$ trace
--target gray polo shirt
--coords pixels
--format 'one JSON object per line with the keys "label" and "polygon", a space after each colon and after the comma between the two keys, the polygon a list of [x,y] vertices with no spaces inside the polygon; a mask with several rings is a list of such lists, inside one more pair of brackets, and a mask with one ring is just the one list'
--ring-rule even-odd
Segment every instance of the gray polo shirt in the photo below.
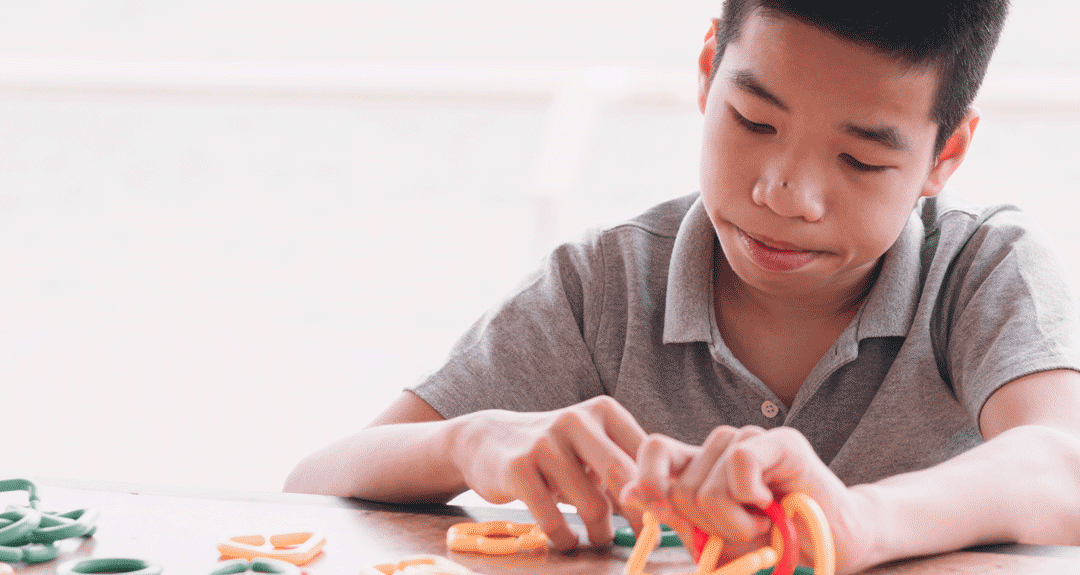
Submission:
{"label": "gray polo shirt", "polygon": [[1080,369],[1075,303],[1064,269],[1050,243],[1030,218],[1013,206],[971,207],[946,194],[920,201],[897,241],[884,256],[879,275],[859,312],[810,373],[789,409],[733,356],[719,334],[712,304],[713,251],[719,244],[697,193],[661,204],[631,221],[591,232],[581,240],[558,247],[541,268],[481,318],[459,339],[443,366],[411,389],[447,418],[485,409],[544,411],[565,407],[603,393],[615,397],[645,429],[699,445],[716,425],[790,426],[803,432],[829,467],[849,486],[927,467],[967,450],[982,441],[977,424],[980,409],[996,388],[1020,376],[1056,368]]}

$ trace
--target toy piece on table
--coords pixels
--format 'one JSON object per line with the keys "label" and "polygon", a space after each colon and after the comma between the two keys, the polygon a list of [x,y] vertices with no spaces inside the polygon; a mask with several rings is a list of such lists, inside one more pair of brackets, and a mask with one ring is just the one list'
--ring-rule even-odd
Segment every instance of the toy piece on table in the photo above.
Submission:
{"label": "toy piece on table", "polygon": [[[697,572],[681,575],[757,575],[758,571],[776,566],[772,575],[790,575],[803,570],[796,568],[799,547],[793,519],[797,516],[806,523],[810,532],[814,555],[814,569],[817,575],[835,575],[835,549],[831,533],[823,511],[814,500],[804,493],[791,493],[780,502],[773,502],[764,510],[774,522],[771,547],[764,547],[740,557],[721,567],[717,566],[723,547],[723,540],[716,536],[708,536],[696,528],[693,544],[697,560]],[[643,517],[644,525],[640,536],[623,571],[623,575],[645,575],[644,568],[649,554],[655,546],[659,531],[659,522],[651,512],[646,512]]]}
{"label": "toy piece on table", "polygon": [[251,572],[256,573],[267,573],[283,575],[301,575],[301,570],[294,564],[277,559],[260,557],[250,560],[237,558],[223,562],[214,570],[207,575],[228,575]]}
{"label": "toy piece on table", "polygon": [[294,565],[302,565],[309,562],[320,553],[325,541],[325,536],[315,532],[298,532],[272,535],[268,538],[261,535],[235,536],[223,541],[218,546],[218,551],[225,557],[245,559],[250,560],[262,557],[286,561]]}
{"label": "toy piece on table", "polygon": [[14,574],[14,570],[11,566],[6,563],[0,563],[0,575],[10,575]]}
{"label": "toy piece on table", "polygon": [[0,492],[13,491],[28,491],[28,506],[10,505],[4,513],[0,513],[0,561],[36,563],[54,559],[60,554],[56,541],[77,537],[89,537],[95,532],[98,513],[95,509],[86,508],[63,513],[40,511],[36,484],[26,478],[0,480]]}
{"label": "toy piece on table", "polygon": [[[659,547],[677,547],[683,545],[678,533],[666,525],[660,524]],[[636,543],[636,537],[631,527],[621,527],[616,530],[613,543],[617,546],[626,547],[633,547]]]}
{"label": "toy piece on table", "polygon": [[56,575],[74,575],[108,573],[132,575],[160,575],[163,571],[163,567],[159,564],[149,562],[141,559],[127,558],[94,558],[90,559],[81,559],[70,561],[60,565],[56,571]]}
{"label": "toy piece on table", "polygon": [[396,563],[379,564],[366,567],[361,570],[361,575],[476,575],[474,572],[463,566],[444,557],[433,555],[412,555],[404,558]]}
{"label": "toy piece on table", "polygon": [[537,525],[497,521],[480,523],[461,523],[453,525],[448,529],[446,543],[449,550],[461,552],[475,552],[494,555],[506,555],[521,551],[538,549],[546,546],[547,538]]}

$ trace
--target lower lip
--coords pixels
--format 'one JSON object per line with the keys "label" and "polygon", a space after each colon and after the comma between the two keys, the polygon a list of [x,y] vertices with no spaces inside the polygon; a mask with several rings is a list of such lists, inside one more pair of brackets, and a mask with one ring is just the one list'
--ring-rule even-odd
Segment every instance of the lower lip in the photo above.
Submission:
{"label": "lower lip", "polygon": [[778,249],[767,246],[749,236],[740,230],[740,234],[750,256],[757,265],[769,271],[788,272],[796,270],[810,263],[818,253],[814,251],[799,251]]}

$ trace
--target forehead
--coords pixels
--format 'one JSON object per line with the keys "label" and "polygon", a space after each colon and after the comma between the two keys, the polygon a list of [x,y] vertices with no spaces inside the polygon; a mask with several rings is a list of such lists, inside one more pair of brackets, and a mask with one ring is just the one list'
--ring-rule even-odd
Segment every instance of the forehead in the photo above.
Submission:
{"label": "forehead", "polygon": [[852,120],[903,120],[911,126],[933,124],[931,111],[937,86],[936,69],[912,66],[894,57],[839,37],[823,29],[777,13],[758,9],[748,16],[736,38],[726,47],[715,78],[724,81],[746,71],[762,82],[769,91],[794,107],[827,108],[853,116]]}

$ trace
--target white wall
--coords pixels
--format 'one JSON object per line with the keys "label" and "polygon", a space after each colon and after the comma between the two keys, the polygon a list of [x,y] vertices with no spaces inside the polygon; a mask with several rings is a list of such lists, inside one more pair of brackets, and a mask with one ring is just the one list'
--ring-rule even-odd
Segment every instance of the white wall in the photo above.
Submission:
{"label": "white wall", "polygon": [[[0,378],[8,426],[17,430],[0,460],[0,475],[35,475],[273,491],[302,455],[364,424],[402,388],[436,365],[458,334],[520,278],[554,242],[590,225],[631,215],[658,201],[696,189],[700,121],[693,104],[693,61],[718,2],[554,2],[540,7],[508,2],[159,2],[6,3],[0,25]],[[1014,201],[1038,215],[1080,279],[1080,238],[1072,221],[1080,202],[1076,136],[1080,129],[1080,51],[1068,26],[1080,13],[1072,3],[1029,0],[1017,3],[981,103],[986,113],[970,157],[953,184],[974,199]]]}

